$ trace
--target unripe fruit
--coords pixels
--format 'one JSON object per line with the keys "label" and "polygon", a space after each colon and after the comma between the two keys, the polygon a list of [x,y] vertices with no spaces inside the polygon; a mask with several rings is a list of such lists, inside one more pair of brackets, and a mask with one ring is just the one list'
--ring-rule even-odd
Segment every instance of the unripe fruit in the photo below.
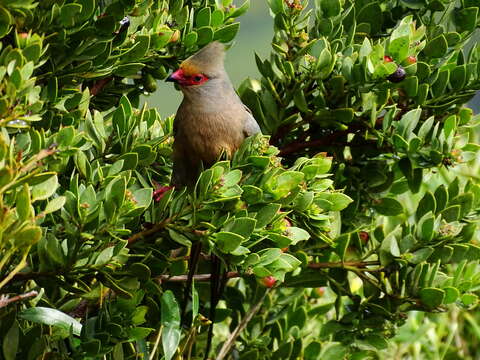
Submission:
{"label": "unripe fruit", "polygon": [[268,288],[270,288],[274,286],[276,282],[276,279],[272,276],[267,276],[262,279],[262,281],[263,285]]}
{"label": "unripe fruit", "polygon": [[406,72],[402,66],[398,66],[396,70],[393,74],[389,75],[387,79],[390,81],[394,83],[396,83],[400,82],[405,79],[406,75]]}
{"label": "unripe fruit", "polygon": [[406,60],[408,64],[413,64],[417,62],[417,60],[415,56],[408,56]]}
{"label": "unripe fruit", "polygon": [[369,239],[369,234],[365,231],[360,231],[359,233],[359,237],[363,243],[367,243]]}
{"label": "unripe fruit", "polygon": [[319,287],[315,289],[316,292],[319,297],[322,297],[323,296],[325,292],[325,288],[323,287]]}

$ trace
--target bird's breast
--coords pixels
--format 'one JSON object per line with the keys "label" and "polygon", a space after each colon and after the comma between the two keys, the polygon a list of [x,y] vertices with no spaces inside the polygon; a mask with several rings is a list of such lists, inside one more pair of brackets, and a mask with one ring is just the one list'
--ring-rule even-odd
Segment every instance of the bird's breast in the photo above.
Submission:
{"label": "bird's breast", "polygon": [[176,118],[177,124],[177,132],[175,141],[183,143],[189,150],[192,156],[198,157],[206,164],[211,164],[215,162],[224,151],[230,157],[238,148],[243,140],[243,133],[241,123],[234,113],[227,111],[219,111],[217,112],[199,112],[181,116]]}

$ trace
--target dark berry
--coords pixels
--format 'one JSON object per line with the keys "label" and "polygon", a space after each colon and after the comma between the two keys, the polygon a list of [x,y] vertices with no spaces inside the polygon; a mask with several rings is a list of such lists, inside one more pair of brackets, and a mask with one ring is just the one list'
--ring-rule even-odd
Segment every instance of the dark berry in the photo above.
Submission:
{"label": "dark berry", "polygon": [[398,66],[396,70],[393,74],[389,75],[387,79],[390,81],[394,83],[396,83],[400,82],[405,79],[406,75],[406,72],[402,66]]}

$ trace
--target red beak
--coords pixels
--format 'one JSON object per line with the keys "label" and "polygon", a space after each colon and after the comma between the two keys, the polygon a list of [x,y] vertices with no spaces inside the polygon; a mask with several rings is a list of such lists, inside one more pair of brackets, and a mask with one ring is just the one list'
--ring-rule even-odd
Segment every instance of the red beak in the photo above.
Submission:
{"label": "red beak", "polygon": [[183,71],[182,69],[178,69],[178,70],[172,73],[166,80],[168,82],[177,82],[182,79],[183,79]]}

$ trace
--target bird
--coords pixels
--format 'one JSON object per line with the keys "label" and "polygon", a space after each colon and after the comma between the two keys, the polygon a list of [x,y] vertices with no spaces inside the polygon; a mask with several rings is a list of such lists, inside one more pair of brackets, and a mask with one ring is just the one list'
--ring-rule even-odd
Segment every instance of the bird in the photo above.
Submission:
{"label": "bird", "polygon": [[183,93],[183,99],[177,111],[173,126],[174,141],[173,146],[173,162],[172,185],[177,188],[186,186],[193,187],[202,168],[207,168],[214,164],[224,152],[229,159],[247,137],[261,132],[260,128],[249,109],[242,103],[233,86],[224,67],[225,47],[222,43],[215,41],[210,43],[182,62],[177,70],[168,77],[166,81],[175,82]]}
{"label": "bird", "polygon": [[[213,41],[182,62],[177,70],[168,77],[166,81],[175,82],[183,93],[183,99],[177,111],[173,125],[173,166],[171,185],[176,188],[186,187],[192,190],[202,169],[210,167],[224,154],[230,159],[247,137],[262,132],[251,112],[242,102],[235,90],[224,67],[225,45],[217,41]],[[216,255],[212,254],[211,259],[210,303],[210,316],[211,324],[209,328],[206,348],[204,356],[208,358],[213,335],[213,323],[215,316],[215,310],[226,283],[226,271],[221,277],[222,263]],[[182,322],[185,322],[186,305],[191,294],[192,281],[201,252],[201,241],[197,241],[192,244],[190,252],[189,266],[182,309]]]}

